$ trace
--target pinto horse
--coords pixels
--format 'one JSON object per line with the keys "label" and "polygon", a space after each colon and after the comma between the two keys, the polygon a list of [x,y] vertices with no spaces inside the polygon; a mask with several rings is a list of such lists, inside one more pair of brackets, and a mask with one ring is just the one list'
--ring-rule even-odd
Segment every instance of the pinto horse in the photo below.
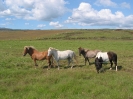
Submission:
{"label": "pinto horse", "polygon": [[86,66],[86,62],[87,60],[90,66],[90,64],[89,58],[95,58],[95,56],[96,56],[99,51],[100,53],[100,50],[87,50],[83,48],[80,47],[78,48],[79,52],[79,56],[81,56],[81,53],[85,59],[85,64]]}
{"label": "pinto horse", "polygon": [[24,50],[23,55],[24,56],[28,53],[30,55],[34,62],[35,66],[38,66],[36,62],[36,60],[45,60],[46,59],[47,60],[49,64],[48,69],[50,68],[51,64],[51,60],[52,58],[52,62],[53,64],[53,60],[51,55],[49,56],[47,56],[48,52],[49,51],[46,51],[40,52],[36,50],[33,46],[24,46]]}
{"label": "pinto horse", "polygon": [[109,51],[110,52],[98,52],[95,59],[95,66],[98,74],[100,72],[98,71],[102,68],[102,64],[105,62],[106,62],[110,61],[111,67],[110,69],[112,69],[113,62],[114,62],[116,69],[117,72],[117,54],[113,52]]}
{"label": "pinto horse", "polygon": [[77,62],[76,57],[76,56],[74,52],[75,51],[70,50],[60,51],[54,48],[50,47],[48,50],[48,56],[51,56],[52,55],[56,61],[58,66],[58,71],[59,69],[59,60],[62,60],[67,59],[68,61],[68,66],[69,66],[71,62],[72,64],[71,68],[73,68],[73,57]]}

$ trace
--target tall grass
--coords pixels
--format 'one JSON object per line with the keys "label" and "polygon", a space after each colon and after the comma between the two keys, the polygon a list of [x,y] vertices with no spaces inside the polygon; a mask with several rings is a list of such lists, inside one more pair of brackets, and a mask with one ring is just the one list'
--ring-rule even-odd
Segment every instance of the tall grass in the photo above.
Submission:
{"label": "tall grass", "polygon": [[[114,38],[120,38],[122,39],[106,39],[107,35],[106,35],[105,31],[103,35],[105,39],[90,39],[65,40],[61,39],[57,40],[4,40],[0,41],[0,58],[1,56],[0,63],[0,99],[7,99],[11,98],[16,99],[59,99],[93,99],[91,98],[100,99],[102,98],[107,99],[132,99],[133,97],[133,68],[132,66],[133,54],[132,50],[133,46],[133,40],[126,40],[121,38],[123,34],[119,36],[115,30],[112,35],[118,35],[118,36]],[[49,70],[47,70],[47,64],[46,60],[37,62],[39,66],[35,70],[34,64],[29,55],[26,55],[24,58],[22,55],[23,51],[23,47],[27,45],[31,45],[36,47],[40,51],[46,50],[50,47],[54,47],[60,50],[64,50],[69,49],[74,50],[77,56],[78,60],[78,64],[75,63],[75,67],[71,70],[70,68],[66,68],[67,66],[67,61],[60,61],[61,69],[57,71],[57,68],[52,68]],[[78,48],[80,46],[85,48],[94,49],[99,49],[103,51],[108,51],[110,50],[116,52],[118,55],[118,66],[123,67],[116,72],[115,70],[108,70],[111,64],[104,64],[103,67],[106,71],[97,75],[94,64],[94,59],[90,60],[92,64],[90,65],[84,66],[84,61],[83,57],[78,56]],[[91,31],[95,34],[89,34],[93,37],[98,36],[96,31]],[[126,32],[128,36],[131,35],[130,38],[132,38],[132,34]],[[86,36],[88,32],[84,31]],[[74,32],[73,37],[76,37]],[[77,36],[80,37],[82,36]]]}

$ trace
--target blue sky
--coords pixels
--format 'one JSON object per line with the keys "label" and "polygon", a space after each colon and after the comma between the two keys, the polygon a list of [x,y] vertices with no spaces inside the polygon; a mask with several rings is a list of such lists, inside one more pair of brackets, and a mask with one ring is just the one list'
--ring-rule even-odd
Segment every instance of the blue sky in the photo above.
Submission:
{"label": "blue sky", "polygon": [[10,28],[15,29],[102,29],[106,28],[115,29],[133,29],[133,0],[0,0],[0,27]]}

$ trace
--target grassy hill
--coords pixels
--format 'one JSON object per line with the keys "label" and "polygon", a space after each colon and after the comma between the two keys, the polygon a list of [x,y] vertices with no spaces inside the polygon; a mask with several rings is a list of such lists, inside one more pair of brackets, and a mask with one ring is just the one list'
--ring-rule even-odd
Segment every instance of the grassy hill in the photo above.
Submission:
{"label": "grassy hill", "polygon": [[[133,46],[133,30],[108,30],[103,30],[37,30],[31,31],[33,30],[17,31],[12,30],[10,31],[0,31],[0,58],[1,56],[0,63],[0,98],[3,99],[10,99],[8,98],[17,99],[64,99],[93,99],[91,98],[98,99],[133,99],[133,76],[132,78],[133,72],[133,50],[132,52]],[[23,47],[27,45],[31,45],[35,47],[40,51],[46,50],[50,47],[56,48],[60,50],[64,50],[69,49],[75,51],[78,59],[78,64],[75,63],[75,67],[71,70],[70,66],[67,69],[67,60],[60,60],[61,69],[59,71],[56,66],[56,68],[52,68],[49,70],[47,70],[47,65],[48,65],[46,60],[37,62],[39,66],[36,70],[34,64],[29,55],[27,55],[24,57],[22,56],[23,52]],[[110,64],[103,64],[104,72],[97,75],[94,64],[94,58],[90,59],[91,65],[84,65],[84,58],[78,55],[78,47],[82,46],[83,48],[94,49],[99,49],[103,51],[113,51],[117,53],[118,57],[118,63],[119,69],[117,73],[114,69],[109,71]]]}

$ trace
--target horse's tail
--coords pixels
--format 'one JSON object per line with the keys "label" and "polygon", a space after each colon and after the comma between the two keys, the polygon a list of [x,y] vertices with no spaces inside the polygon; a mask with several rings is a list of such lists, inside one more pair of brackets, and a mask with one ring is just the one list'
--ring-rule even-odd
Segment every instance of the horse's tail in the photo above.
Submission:
{"label": "horse's tail", "polygon": [[74,53],[74,58],[76,62],[77,65],[78,63],[77,57],[74,51],[73,55]]}

